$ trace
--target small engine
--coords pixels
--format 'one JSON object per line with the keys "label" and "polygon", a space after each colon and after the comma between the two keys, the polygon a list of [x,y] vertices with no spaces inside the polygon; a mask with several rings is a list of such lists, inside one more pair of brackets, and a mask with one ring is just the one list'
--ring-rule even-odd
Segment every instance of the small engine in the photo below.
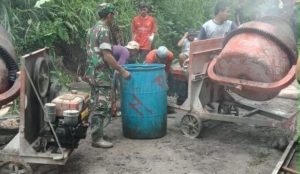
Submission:
{"label": "small engine", "polygon": [[[88,121],[87,119],[88,115],[87,106],[89,99],[89,94],[87,93],[79,92],[75,90],[72,90],[71,93],[65,94],[57,97],[51,101],[55,106],[56,119],[52,119],[54,120],[53,126],[60,142],[62,147],[69,148],[77,148],[80,139],[86,138],[86,133],[88,126]],[[50,112],[51,114],[51,109]]]}
{"label": "small engine", "polygon": [[75,125],[71,125],[64,123],[60,118],[57,125],[57,126],[55,129],[55,131],[57,135],[62,147],[67,148],[77,148],[80,139],[85,139],[88,126],[89,125],[84,125],[83,123],[79,122]]}
{"label": "small engine", "polygon": [[[88,127],[88,107],[89,95],[88,93],[80,92],[74,90],[70,93],[61,95],[53,99],[50,103],[46,103],[44,107],[45,114],[44,119],[45,124],[40,134],[40,141],[33,146],[36,151],[46,151],[42,149],[47,149],[51,146],[57,146],[56,137],[60,143],[61,147],[66,148],[72,149],[77,148],[80,140],[85,138]],[[52,133],[51,126],[52,127],[56,135]],[[50,127],[49,123],[52,123]]]}

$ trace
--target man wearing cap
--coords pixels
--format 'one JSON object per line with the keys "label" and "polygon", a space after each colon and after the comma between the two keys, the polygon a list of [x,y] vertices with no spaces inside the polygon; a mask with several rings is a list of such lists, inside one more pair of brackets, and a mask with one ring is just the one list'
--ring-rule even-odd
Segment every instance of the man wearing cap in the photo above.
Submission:
{"label": "man wearing cap", "polygon": [[[173,84],[173,77],[171,73],[170,74],[171,69],[171,65],[174,58],[173,53],[166,48],[168,47],[162,46],[161,46],[157,48],[159,49],[155,49],[149,52],[146,57],[144,63],[149,64],[156,64],[154,63],[161,64],[165,64],[165,70],[167,78],[167,82],[168,86],[174,85]],[[169,111],[168,109],[168,112],[172,112],[174,111]],[[171,93],[169,90],[168,93]]]}
{"label": "man wearing cap", "polygon": [[128,60],[133,58],[137,53],[139,49],[139,44],[135,41],[130,41],[125,47],[118,45],[113,46],[112,51],[113,56],[117,61],[119,65],[123,65],[129,62],[128,61]]}
{"label": "man wearing cap", "polygon": [[117,64],[115,59],[112,55],[112,48],[109,27],[113,23],[115,9],[113,5],[109,3],[104,3],[99,5],[99,9],[98,13],[100,20],[91,28],[89,30],[87,34],[87,42],[86,46],[88,58],[87,63],[88,66],[85,75],[84,80],[88,82],[91,87],[90,114],[91,126],[92,146],[97,147],[108,148],[113,146],[112,143],[103,139],[104,133],[103,134],[104,122],[105,118],[110,117],[110,110],[109,106],[110,102],[110,92],[111,78],[112,72],[111,68],[119,72],[120,75],[126,79],[130,78],[130,73]]}
{"label": "man wearing cap", "polygon": [[132,40],[133,40],[139,43],[140,47],[139,54],[141,59],[144,59],[146,55],[150,52],[152,43],[154,36],[157,31],[157,26],[155,18],[149,15],[150,10],[150,6],[146,4],[142,1],[139,5],[139,15],[134,17],[132,21],[131,27],[132,33]]}
{"label": "man wearing cap", "polygon": [[173,53],[170,51],[164,46],[161,46],[157,49],[155,49],[149,52],[146,57],[145,59],[145,63],[151,64],[154,63],[164,64],[166,65],[165,70],[167,74],[169,74],[172,62],[174,58]]}

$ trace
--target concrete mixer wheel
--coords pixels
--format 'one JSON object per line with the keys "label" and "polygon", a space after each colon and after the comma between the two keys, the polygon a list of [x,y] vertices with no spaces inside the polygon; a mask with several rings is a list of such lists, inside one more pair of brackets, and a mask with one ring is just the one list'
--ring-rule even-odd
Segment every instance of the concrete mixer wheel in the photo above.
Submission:
{"label": "concrete mixer wheel", "polygon": [[189,114],[183,116],[182,120],[181,118],[180,128],[182,133],[186,136],[190,138],[196,138],[200,135],[202,128],[202,122],[200,118],[199,117],[189,113]]}
{"label": "concrete mixer wheel", "polygon": [[219,114],[232,115],[238,116],[239,114],[239,110],[234,104],[228,103],[223,103],[223,102],[219,104],[218,108],[218,112]]}
{"label": "concrete mixer wheel", "polygon": [[24,162],[18,161],[6,161],[2,163],[0,163],[0,173],[3,174],[31,174],[33,173],[31,168],[30,165]]}
{"label": "concrete mixer wheel", "polygon": [[45,58],[41,57],[40,57],[36,60],[34,68],[34,75],[33,80],[36,87],[41,97],[45,97],[48,91],[48,88],[50,83],[49,70],[48,63]]}

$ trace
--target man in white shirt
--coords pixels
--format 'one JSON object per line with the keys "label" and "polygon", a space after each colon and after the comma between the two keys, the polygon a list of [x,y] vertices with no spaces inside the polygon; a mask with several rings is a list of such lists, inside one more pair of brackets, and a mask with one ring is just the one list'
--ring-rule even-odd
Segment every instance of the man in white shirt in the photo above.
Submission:
{"label": "man in white shirt", "polygon": [[221,1],[217,3],[214,10],[215,17],[212,19],[204,23],[201,28],[198,36],[198,40],[202,40],[219,37],[223,37],[236,28],[238,27],[232,21],[228,20],[229,14],[229,7],[225,2]]}

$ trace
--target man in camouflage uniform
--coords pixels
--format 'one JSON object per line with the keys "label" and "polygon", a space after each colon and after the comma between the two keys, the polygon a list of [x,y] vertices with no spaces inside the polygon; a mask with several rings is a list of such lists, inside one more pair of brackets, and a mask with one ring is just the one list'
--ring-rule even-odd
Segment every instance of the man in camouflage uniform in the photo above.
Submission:
{"label": "man in camouflage uniform", "polygon": [[103,123],[105,118],[110,117],[110,92],[112,69],[118,71],[120,75],[127,79],[130,77],[130,73],[118,65],[115,59],[112,55],[112,49],[110,33],[109,28],[113,22],[115,9],[113,5],[109,3],[100,4],[98,13],[100,20],[88,31],[87,38],[87,45],[86,45],[88,57],[87,62],[88,66],[85,78],[91,86],[91,95],[90,112],[91,126],[92,146],[97,147],[108,148],[113,146],[112,143],[103,139],[103,131],[104,125]]}

